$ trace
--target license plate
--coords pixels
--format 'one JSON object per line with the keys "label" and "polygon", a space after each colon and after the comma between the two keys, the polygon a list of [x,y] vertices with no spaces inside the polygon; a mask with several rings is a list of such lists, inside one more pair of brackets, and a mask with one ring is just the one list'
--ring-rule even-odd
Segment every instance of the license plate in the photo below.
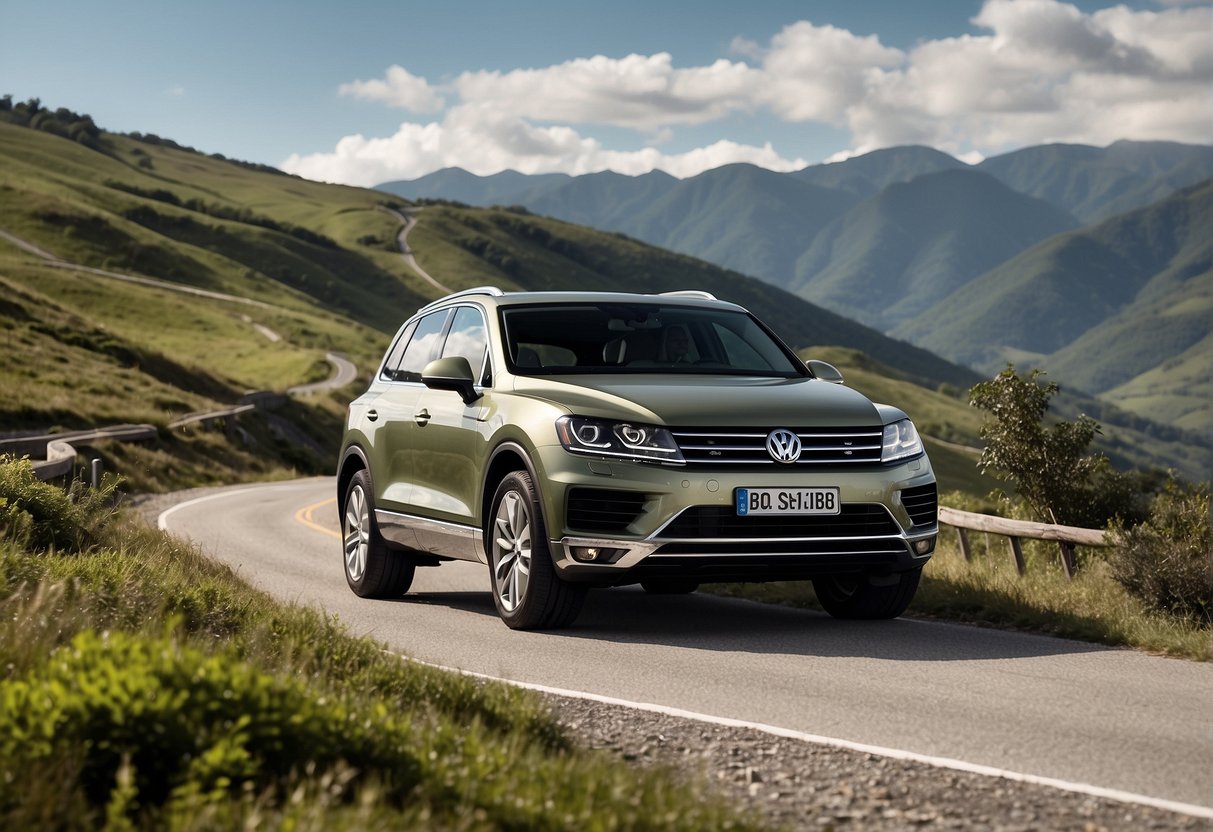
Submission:
{"label": "license plate", "polygon": [[737,516],[770,515],[832,515],[840,513],[839,489],[835,487],[814,488],[739,488],[734,491]]}

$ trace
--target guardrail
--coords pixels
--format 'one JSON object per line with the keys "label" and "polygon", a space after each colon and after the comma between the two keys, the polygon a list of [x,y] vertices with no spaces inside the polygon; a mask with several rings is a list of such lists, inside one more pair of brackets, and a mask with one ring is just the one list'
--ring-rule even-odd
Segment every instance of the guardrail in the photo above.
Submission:
{"label": "guardrail", "polygon": [[76,454],[73,444],[106,439],[122,441],[147,441],[155,438],[158,433],[156,426],[148,424],[128,424],[99,429],[48,434],[0,440],[0,454],[19,456],[45,456],[32,462],[36,477],[43,481],[66,475],[72,471]]}
{"label": "guardrail", "polygon": [[967,534],[969,530],[997,534],[1007,537],[1017,571],[1021,576],[1027,572],[1020,538],[1054,541],[1058,542],[1061,564],[1067,578],[1072,578],[1075,570],[1074,546],[1106,547],[1114,545],[1107,540],[1103,531],[1076,527],[1017,520],[963,511],[940,505],[939,512],[939,522],[957,529],[962,554],[967,561],[973,559]]}

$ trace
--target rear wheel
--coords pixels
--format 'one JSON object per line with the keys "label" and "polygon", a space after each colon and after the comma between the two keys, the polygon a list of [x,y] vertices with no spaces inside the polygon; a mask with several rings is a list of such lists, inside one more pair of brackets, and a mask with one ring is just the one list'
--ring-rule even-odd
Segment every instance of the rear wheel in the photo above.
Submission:
{"label": "rear wheel", "polygon": [[348,584],[353,592],[361,597],[373,598],[398,596],[407,592],[414,576],[415,568],[406,555],[391,551],[380,535],[374,516],[373,493],[369,476],[364,469],[355,474],[345,495],[342,513],[342,531],[345,572]]}
{"label": "rear wheel", "polygon": [[671,595],[678,594],[687,594],[695,592],[699,587],[699,582],[688,579],[654,579],[641,582],[641,586],[646,593]]}
{"label": "rear wheel", "polygon": [[556,573],[549,550],[546,530],[537,494],[529,474],[515,471],[502,480],[493,498],[485,540],[495,605],[503,621],[512,629],[554,629],[569,626],[580,612],[586,593],[586,588],[565,582]]}
{"label": "rear wheel", "polygon": [[850,575],[821,577],[813,580],[814,589],[821,606],[833,617],[847,619],[889,619],[897,617],[904,612],[915,595],[921,577],[922,567],[908,571],[884,576]]}

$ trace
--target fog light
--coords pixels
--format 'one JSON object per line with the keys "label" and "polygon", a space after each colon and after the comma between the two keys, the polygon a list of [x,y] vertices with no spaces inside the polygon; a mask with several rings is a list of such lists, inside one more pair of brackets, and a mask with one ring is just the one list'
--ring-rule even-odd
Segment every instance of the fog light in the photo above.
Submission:
{"label": "fog light", "polygon": [[913,548],[916,554],[922,556],[932,552],[935,545],[935,536],[914,541]]}
{"label": "fog light", "polygon": [[614,563],[626,553],[625,549],[601,547],[570,546],[570,553],[574,560],[585,563]]}

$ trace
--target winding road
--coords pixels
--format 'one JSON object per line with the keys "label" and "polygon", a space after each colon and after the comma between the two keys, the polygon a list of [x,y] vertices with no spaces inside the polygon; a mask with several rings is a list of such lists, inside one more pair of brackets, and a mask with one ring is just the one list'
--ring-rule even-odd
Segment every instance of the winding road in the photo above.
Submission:
{"label": "winding road", "polygon": [[332,478],[226,489],[179,503],[160,515],[160,527],[190,538],[250,581],[283,600],[321,607],[340,616],[356,634],[368,634],[419,660],[517,682],[688,711],[808,734],[835,744],[857,743],[934,760],[952,767],[984,767],[1066,782],[1078,790],[1111,790],[1213,819],[1213,666],[1065,640],[982,628],[904,619],[886,622],[838,622],[818,613],[703,595],[655,597],[631,588],[594,591],[574,628],[553,633],[511,632],[496,618],[484,567],[462,562],[420,570],[409,594],[398,600],[363,601],[348,591],[343,574]]}

